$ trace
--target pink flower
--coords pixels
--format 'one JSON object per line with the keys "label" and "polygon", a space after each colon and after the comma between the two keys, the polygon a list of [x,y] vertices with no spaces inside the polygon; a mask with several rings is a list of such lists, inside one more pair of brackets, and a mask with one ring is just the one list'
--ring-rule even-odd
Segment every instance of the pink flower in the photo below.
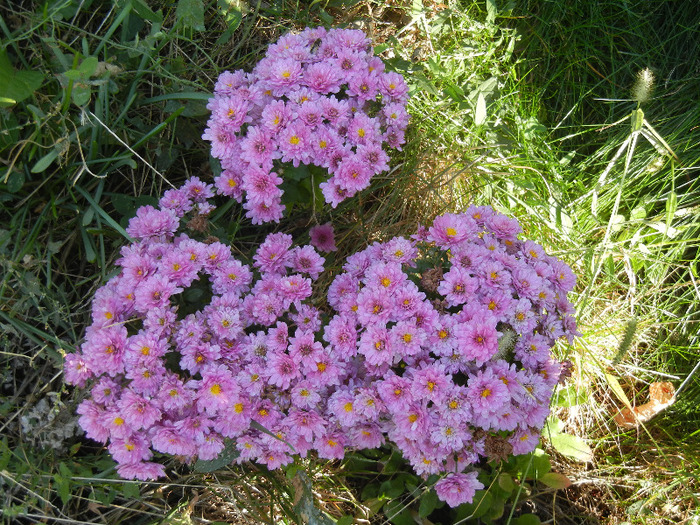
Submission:
{"label": "pink flower", "polygon": [[331,221],[324,224],[312,227],[309,232],[311,240],[311,245],[322,252],[329,252],[338,251],[335,242],[334,230]]}
{"label": "pink flower", "polygon": [[136,479],[144,481],[154,480],[165,476],[164,466],[158,463],[141,461],[142,462],[126,463],[117,464],[117,471],[120,476],[125,479]]}
{"label": "pink flower", "polygon": [[135,238],[145,239],[166,236],[172,236],[179,226],[179,221],[175,212],[169,209],[157,210],[150,206],[142,206],[137,211],[136,216],[129,221],[129,225],[126,230],[128,234]]}
{"label": "pink flower", "polygon": [[289,252],[292,242],[292,236],[283,233],[269,234],[254,255],[255,266],[264,272],[277,273],[281,273],[288,262]]}
{"label": "pink flower", "polygon": [[450,473],[436,483],[435,488],[439,498],[447,503],[450,507],[455,507],[465,503],[471,503],[477,490],[481,490],[485,487],[477,478],[478,473],[475,471],[467,473]]}
{"label": "pink flower", "polygon": [[88,367],[86,361],[82,355],[76,353],[66,354],[64,361],[64,375],[65,381],[69,384],[84,388],[87,380],[91,378],[93,374]]}

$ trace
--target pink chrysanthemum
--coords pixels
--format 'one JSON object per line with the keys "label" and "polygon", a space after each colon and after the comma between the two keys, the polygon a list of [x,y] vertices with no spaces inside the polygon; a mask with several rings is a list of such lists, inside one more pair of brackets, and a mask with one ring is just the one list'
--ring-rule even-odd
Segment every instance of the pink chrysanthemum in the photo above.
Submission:
{"label": "pink chrysanthemum", "polygon": [[471,503],[475,495],[476,491],[484,488],[484,486],[477,478],[478,473],[475,471],[467,473],[450,473],[436,483],[435,488],[440,499],[446,502],[449,506],[454,507],[458,506],[464,503]]}

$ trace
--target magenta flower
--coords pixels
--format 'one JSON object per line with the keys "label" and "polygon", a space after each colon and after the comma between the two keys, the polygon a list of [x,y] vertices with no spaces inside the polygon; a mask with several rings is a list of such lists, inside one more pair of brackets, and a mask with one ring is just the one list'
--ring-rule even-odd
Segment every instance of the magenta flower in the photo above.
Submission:
{"label": "magenta flower", "polygon": [[[544,253],[538,245],[517,239],[518,225],[487,208],[470,207],[466,213],[437,217],[431,229],[415,236],[374,243],[349,257],[326,290],[320,277],[324,260],[312,246],[295,246],[292,237],[281,232],[270,235],[249,255],[220,242],[205,241],[207,232],[147,236],[122,249],[113,278],[94,295],[91,322],[79,351],[65,358],[66,381],[87,389],[90,398],[79,405],[79,421],[89,437],[107,445],[121,475],[147,480],[164,472],[151,458],[156,451],[188,462],[219,457],[228,438],[239,453],[237,462],[253,460],[275,469],[313,453],[323,458],[341,459],[348,447],[376,447],[388,441],[402,453],[419,476],[443,475],[435,489],[450,505],[469,500],[480,486],[475,473],[462,473],[489,456],[489,439],[507,439],[516,454],[531,451],[537,444],[562,367],[550,354],[556,338],[572,339],[577,333],[572,306],[565,294],[574,282],[566,266]],[[211,210],[212,187],[195,178],[160,202],[183,226]],[[268,75],[274,62],[311,60],[302,36],[275,50],[279,56],[261,65],[258,74]],[[230,89],[253,107],[269,95],[236,76]],[[290,107],[321,96],[301,86],[288,94]],[[258,190],[246,185],[246,207]],[[250,427],[255,420],[275,435]],[[241,185],[253,184],[257,175],[250,173]],[[313,241],[319,245],[333,244],[332,239]],[[360,111],[359,100],[345,101]],[[254,171],[249,162],[236,168]]]}
{"label": "magenta flower", "polygon": [[450,473],[436,483],[435,488],[440,499],[446,502],[449,506],[454,507],[458,506],[464,503],[471,503],[477,490],[481,490],[485,487],[477,478],[478,473],[475,471],[465,473]]}
{"label": "magenta flower", "polygon": [[145,239],[172,236],[179,226],[179,221],[175,212],[169,209],[157,210],[150,206],[142,206],[137,211],[136,216],[129,221],[129,225],[126,230],[128,234],[137,239]]}
{"label": "magenta flower", "polygon": [[325,252],[330,252],[337,251],[333,226],[330,222],[325,223],[325,224],[312,227],[309,232],[311,240],[311,245],[320,251]]}

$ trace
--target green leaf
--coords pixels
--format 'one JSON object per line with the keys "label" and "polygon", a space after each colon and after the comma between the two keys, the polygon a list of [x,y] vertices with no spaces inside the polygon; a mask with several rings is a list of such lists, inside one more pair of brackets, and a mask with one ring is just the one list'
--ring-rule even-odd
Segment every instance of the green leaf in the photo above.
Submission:
{"label": "green leaf", "polygon": [[561,454],[569,458],[582,462],[590,462],[593,458],[593,453],[591,448],[586,444],[584,440],[576,436],[564,433],[562,433],[549,435],[550,442],[554,449]]}
{"label": "green leaf", "polygon": [[193,29],[199,31],[205,31],[204,20],[204,5],[202,0],[179,0],[176,10],[176,16],[177,22],[182,24],[184,27]]}
{"label": "green leaf", "polygon": [[90,56],[85,58],[79,66],[78,70],[81,75],[83,79],[88,79],[94,74],[98,64],[98,57]]}
{"label": "green leaf", "polygon": [[122,194],[114,194],[111,198],[112,204],[117,212],[123,216],[128,217],[132,217],[135,213],[135,205],[134,200],[132,197]]}
{"label": "green leaf", "polygon": [[93,240],[88,235],[85,229],[80,229],[81,236],[85,250],[85,258],[87,261],[92,263],[96,261],[97,255]]}
{"label": "green leaf", "polygon": [[143,19],[157,24],[161,24],[163,20],[163,16],[161,10],[156,13],[151,10],[144,0],[131,0],[131,4],[133,8],[137,15]]}
{"label": "green leaf", "polygon": [[574,158],[576,154],[576,152],[574,151],[570,151],[563,157],[559,160],[559,164],[563,166],[568,166]]}
{"label": "green leaf", "polygon": [[349,515],[343,515],[336,521],[336,525],[351,525],[353,524],[355,520],[353,516]]}
{"label": "green leaf", "polygon": [[620,214],[615,214],[610,218],[611,230],[614,232],[618,232],[622,229],[626,222],[625,216]]}
{"label": "green leaf", "polygon": [[497,9],[496,0],[487,0],[486,4],[487,10],[487,16],[486,21],[490,24],[494,23],[497,15]]}
{"label": "green leaf", "polygon": [[[19,124],[15,115],[10,112],[0,112],[0,152],[9,147],[14,147],[19,138]],[[2,103],[0,101],[0,107],[2,107]]]}
{"label": "green leaf", "polygon": [[289,166],[283,168],[282,173],[283,177],[297,181],[300,181],[309,177],[310,172],[308,166],[304,164],[301,164],[297,167]]}
{"label": "green leaf", "polygon": [[53,162],[58,156],[58,151],[55,149],[53,149],[36,162],[34,166],[30,169],[32,173],[40,173],[46,170]]}
{"label": "green leaf", "polygon": [[537,515],[533,514],[524,514],[519,517],[512,522],[516,525],[541,525],[541,520]]}
{"label": "green leaf", "polygon": [[227,32],[233,33],[240,25],[242,18],[242,11],[239,4],[239,0],[218,0],[217,4],[221,13],[227,22],[228,28]]}
{"label": "green leaf", "polygon": [[532,465],[528,475],[534,479],[538,479],[540,478],[551,470],[551,464],[549,459],[549,455],[539,448],[534,451],[533,456]]}
{"label": "green leaf", "polygon": [[486,112],[486,103],[484,95],[480,92],[478,95],[477,100],[475,112],[475,116],[474,121],[475,125],[480,126],[484,124],[486,120],[487,113]]}
{"label": "green leaf", "polygon": [[122,484],[122,491],[124,495],[127,500],[134,500],[138,499],[140,495],[139,484],[135,482],[127,482]]}
{"label": "green leaf", "polygon": [[233,440],[226,439],[224,448],[217,458],[210,460],[198,460],[194,466],[194,472],[204,473],[213,472],[222,468],[232,463],[240,454]]}
{"label": "green leaf", "polygon": [[13,105],[31,96],[41,85],[44,79],[44,75],[37,71],[26,71],[22,70],[18,71],[14,69],[4,50],[0,52],[0,100],[0,107],[5,107]]}
{"label": "green leaf", "polygon": [[91,87],[88,85],[81,82],[73,84],[72,95],[72,100],[75,105],[79,107],[85,106],[89,103],[91,95]]}
{"label": "green leaf", "polygon": [[384,509],[384,514],[389,521],[390,522],[395,525],[415,525],[416,522],[414,521],[410,511],[402,501],[398,500],[394,500],[388,502]]}
{"label": "green leaf", "polygon": [[570,385],[559,390],[556,394],[554,402],[556,406],[565,407],[572,407],[587,403],[587,395],[583,390],[579,390],[576,385]]}
{"label": "green leaf", "polygon": [[314,499],[311,482],[308,476],[304,472],[299,471],[296,476],[294,481],[295,491],[295,499],[297,502],[294,507],[294,511],[302,518],[302,522],[311,525],[335,525],[333,521],[316,507],[314,503]]}
{"label": "green leaf", "polygon": [[431,489],[424,492],[420,499],[419,511],[418,512],[420,517],[424,518],[431,514],[436,507],[439,501],[438,497],[434,489]]}
{"label": "green leaf", "polygon": [[641,109],[637,108],[637,109],[633,111],[630,115],[631,123],[631,132],[638,132],[642,127],[644,120],[644,114]]}
{"label": "green leaf", "polygon": [[70,500],[71,496],[70,485],[70,478],[66,478],[60,475],[56,474],[54,477],[56,489],[63,504],[67,505]]}
{"label": "green leaf", "polygon": [[606,381],[613,392],[624,405],[630,410],[632,410],[632,405],[624,391],[621,386],[618,380],[615,376],[609,374],[605,374]]}
{"label": "green leaf", "polygon": [[508,493],[510,493],[514,490],[516,486],[511,475],[507,473],[501,473],[498,478],[498,484],[501,489]]}
{"label": "green leaf", "polygon": [[20,171],[13,171],[7,179],[6,188],[9,193],[17,193],[23,186],[25,181],[25,177],[24,172]]}
{"label": "green leaf", "polygon": [[549,487],[556,489],[563,489],[569,487],[572,483],[568,477],[563,474],[551,472],[550,471],[537,479]]}
{"label": "green leaf", "polygon": [[669,228],[671,224],[677,209],[677,195],[675,191],[671,191],[668,198],[666,202],[666,223]]}

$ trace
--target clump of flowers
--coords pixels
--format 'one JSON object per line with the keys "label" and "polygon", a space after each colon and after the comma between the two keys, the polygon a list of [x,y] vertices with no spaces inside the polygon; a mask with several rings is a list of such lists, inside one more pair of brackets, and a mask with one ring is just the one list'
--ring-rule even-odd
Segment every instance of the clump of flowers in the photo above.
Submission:
{"label": "clump of flowers", "polygon": [[517,239],[521,229],[517,221],[495,212],[491,207],[470,207],[465,213],[439,215],[429,229],[423,229],[411,240],[400,238],[376,244],[348,258],[343,272],[329,286],[328,301],[335,311],[323,333],[333,355],[349,359],[356,375],[332,395],[328,405],[339,436],[363,434],[367,446],[377,446],[386,438],[395,444],[419,475],[446,474],[436,485],[438,496],[452,506],[471,501],[476,490],[482,487],[473,466],[483,459],[502,459],[534,450],[548,414],[550,399],[562,368],[552,357],[551,348],[561,336],[571,341],[576,332],[573,308],[566,296],[575,284],[575,276],[564,262],[547,255],[537,243]]}
{"label": "clump of flowers", "polygon": [[254,460],[272,469],[291,463],[294,455],[342,459],[347,449],[375,448],[392,442],[420,476],[440,475],[436,493],[451,506],[470,501],[481,487],[475,467],[482,459],[500,459],[532,451],[536,446],[561,369],[549,350],[558,338],[572,339],[577,331],[567,295],[576,282],[570,268],[534,243],[518,239],[519,224],[487,207],[472,207],[463,213],[442,215],[411,239],[398,237],[351,255],[320,301],[312,304],[312,283],[323,270],[323,259],[312,246],[293,246],[291,236],[271,233],[256,250],[250,266],[234,258],[229,247],[215,240],[199,241],[177,230],[210,212],[213,188],[194,178],[179,189],[166,192],[158,208],[141,207],[127,230],[137,241],[124,248],[118,264],[122,271],[95,294],[92,321],[80,352],[66,356],[65,375],[69,383],[90,389],[91,397],[79,405],[80,423],[89,437],[106,444],[124,478],[150,479],[164,475],[164,466],[152,459],[154,451],[189,461],[216,458],[228,440],[238,451],[238,462]]}
{"label": "clump of flowers", "polygon": [[202,138],[211,142],[211,155],[220,160],[223,170],[216,180],[217,191],[242,202],[248,216],[256,224],[279,220],[285,208],[281,205],[283,165],[315,165],[327,170],[331,177],[321,184],[323,195],[333,207],[368,186],[372,177],[388,169],[388,156],[384,147],[401,149],[409,116],[405,108],[408,96],[408,87],[400,74],[386,71],[381,58],[373,56],[370,41],[361,30],[327,29],[320,27],[281,37],[277,43],[271,45],[251,73],[241,71],[225,72],[220,75],[208,106],[212,114]]}
{"label": "clump of flowers", "polygon": [[294,395],[313,399],[325,385],[322,373],[306,374],[308,368],[331,358],[312,344],[314,355],[300,357],[310,336],[319,326],[318,310],[307,303],[312,291],[312,282],[322,272],[324,259],[310,246],[292,246],[292,237],[281,233],[269,235],[254,254],[252,267],[234,258],[230,247],[214,239],[198,240],[178,231],[184,223],[195,227],[213,208],[209,201],[214,188],[193,177],[180,189],[166,191],[157,210],[150,206],[141,207],[126,230],[136,241],[123,248],[117,264],[121,271],[96,292],[92,305],[92,321],[79,352],[66,356],[64,370],[67,383],[89,388],[91,396],[79,405],[80,424],[90,438],[107,445],[122,478],[151,479],[165,475],[163,465],[152,460],[155,451],[185,459],[213,459],[224,449],[224,439],[260,440],[259,448],[249,450],[242,441],[240,449],[267,462],[273,467],[283,463],[277,440],[267,443],[255,433],[247,433],[253,418],[274,429],[273,421],[280,422],[290,399],[278,399],[305,373],[309,390],[298,388]]}

